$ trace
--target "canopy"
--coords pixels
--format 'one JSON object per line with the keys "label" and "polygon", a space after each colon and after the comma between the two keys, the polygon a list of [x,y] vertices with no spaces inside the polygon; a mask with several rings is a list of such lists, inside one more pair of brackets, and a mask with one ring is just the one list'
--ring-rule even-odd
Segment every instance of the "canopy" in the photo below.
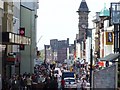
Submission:
{"label": "canopy", "polygon": [[100,58],[100,61],[111,61],[111,62],[116,60],[116,59],[120,57],[120,54],[118,53],[113,53],[115,54],[112,53],[102,58]]}

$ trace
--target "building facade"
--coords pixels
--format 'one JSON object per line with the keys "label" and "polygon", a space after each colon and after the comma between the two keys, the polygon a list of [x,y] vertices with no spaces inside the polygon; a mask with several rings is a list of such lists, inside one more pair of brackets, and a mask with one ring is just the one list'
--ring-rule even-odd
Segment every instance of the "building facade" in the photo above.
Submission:
{"label": "building facade", "polygon": [[[19,45],[30,45],[30,38],[25,35],[21,35],[20,30],[20,0],[17,1],[19,2],[0,1],[1,10],[0,11],[0,20],[1,18],[0,23],[1,21],[0,26],[0,34],[1,38],[0,43],[0,45],[1,43],[0,48],[1,46],[0,51],[2,51],[1,58],[0,66],[2,67],[0,70],[0,75],[1,73],[0,77],[3,78],[0,80],[4,80],[6,77],[10,78],[13,74],[17,73],[15,74],[20,74],[20,58]],[[4,84],[6,83],[3,83],[1,87],[5,86]],[[2,10],[3,8],[3,12]]]}
{"label": "building facade", "polygon": [[45,60],[48,62],[52,63],[53,61],[59,63],[63,63],[65,59],[67,59],[71,56],[68,56],[70,52],[69,52],[70,50],[72,54],[72,51],[69,47],[69,38],[66,39],[68,40],[62,40],[54,39],[50,40],[50,45],[46,45],[43,47],[45,47],[44,51],[45,49]]}
{"label": "building facade", "polygon": [[[33,59],[35,55],[36,41],[36,23],[37,13],[38,5],[38,1],[34,1],[30,3],[31,2],[24,2],[25,4],[21,4],[24,3],[20,1],[20,0],[16,1],[18,2],[0,1],[0,37],[0,59],[1,57],[0,66],[0,88],[2,88],[2,82],[1,80],[6,78],[7,76],[8,78],[11,77],[14,73],[19,74],[25,72],[32,73],[34,69],[32,59]],[[33,51],[33,52],[25,54],[25,50],[21,50],[21,46],[23,46],[27,49]],[[29,7],[31,6],[30,10],[27,6],[25,8],[26,3],[27,3]],[[24,67],[23,63],[28,63],[27,66]],[[26,56],[27,55],[28,58],[24,57],[23,52]],[[25,18],[26,14],[28,18]],[[25,62],[25,61],[29,60],[28,61],[28,62]],[[29,20],[28,21],[28,22],[25,21]],[[29,34],[33,33],[32,34],[32,35]],[[32,62],[29,63],[29,62],[30,61]],[[30,26],[27,25],[29,24]],[[3,85],[4,87],[4,82]],[[25,9],[26,8],[28,9]],[[28,13],[25,13],[26,12]],[[29,27],[31,28],[28,28]],[[28,69],[25,69],[26,68]]]}
{"label": "building facade", "polygon": [[[94,59],[94,64],[97,64],[99,62],[99,58],[102,58],[111,53],[114,53],[114,46],[113,42],[114,42],[113,32],[114,28],[110,23],[111,19],[110,21],[110,12],[106,7],[105,5],[104,7],[100,12],[96,12],[96,15],[94,19],[93,20],[94,28],[95,28],[94,32],[95,32],[93,36],[94,36],[93,38],[95,41],[94,48],[93,53],[94,51],[93,55]],[[109,37],[109,33],[111,35],[111,39],[110,40],[112,41],[108,41]]]}
{"label": "building facade", "polygon": [[[95,26],[94,32],[95,30],[94,37],[95,41],[94,48],[95,48],[93,52],[94,58],[94,63],[95,67],[97,65],[96,69],[99,71],[94,72],[93,75],[94,76],[93,81],[93,88],[99,88],[100,85],[101,87],[101,82],[105,81],[105,83],[102,83],[103,88],[107,88],[111,86],[112,87],[110,88],[115,88],[120,87],[119,80],[119,64],[118,64],[120,55],[119,52],[120,54],[119,47],[120,49],[119,38],[118,33],[120,36],[120,33],[118,31],[120,30],[119,28],[119,24],[115,24],[114,21],[115,17],[116,18],[113,8],[111,6],[108,10],[106,7],[106,4],[103,9],[99,12],[96,12],[96,16],[93,21],[94,23],[94,28]],[[119,3],[114,3],[113,1],[113,7],[116,7],[115,9],[117,9],[119,12],[119,8],[116,8],[118,7],[119,7]],[[109,70],[113,70],[111,74],[109,71]],[[96,80],[98,80],[97,84],[96,81]],[[119,18],[116,19],[119,20]],[[114,80],[114,82],[111,81]],[[115,61],[117,61],[118,59],[118,62]],[[115,69],[110,69],[113,68]],[[108,76],[109,73],[109,78]],[[107,85],[109,84],[110,86]],[[112,3],[111,4],[112,6]],[[110,84],[111,82],[111,85]]]}
{"label": "building facade", "polygon": [[[30,36],[31,41],[30,43],[32,44],[25,46],[23,50],[20,50],[21,56],[21,69],[20,67],[21,73],[27,72],[28,73],[33,73],[34,71],[34,60],[36,57],[36,31],[37,31],[36,27],[37,23],[36,25],[37,21],[37,14],[38,4],[37,0],[34,0],[30,2],[29,1],[29,0],[28,1],[27,3],[27,1],[25,2],[21,2],[21,11],[19,12],[21,12],[20,16],[21,14],[20,19],[21,20],[20,23],[21,21],[20,26],[21,28],[25,28],[25,36],[26,34],[29,38]],[[26,65],[27,63],[27,67]]]}

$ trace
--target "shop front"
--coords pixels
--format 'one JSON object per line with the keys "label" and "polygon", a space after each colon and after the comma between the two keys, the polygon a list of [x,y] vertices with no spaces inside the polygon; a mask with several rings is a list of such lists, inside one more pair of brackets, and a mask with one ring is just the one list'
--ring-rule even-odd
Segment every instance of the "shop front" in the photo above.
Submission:
{"label": "shop front", "polygon": [[14,46],[12,45],[17,45],[19,48],[19,45],[30,45],[30,38],[25,36],[22,36],[18,34],[10,32],[2,32],[2,46],[4,46],[4,49],[2,51],[2,76],[6,76],[4,77],[8,76],[6,77],[11,77],[11,75],[17,73],[15,74],[20,74],[20,60],[21,56],[19,50],[17,51],[19,52],[14,52],[12,47]]}

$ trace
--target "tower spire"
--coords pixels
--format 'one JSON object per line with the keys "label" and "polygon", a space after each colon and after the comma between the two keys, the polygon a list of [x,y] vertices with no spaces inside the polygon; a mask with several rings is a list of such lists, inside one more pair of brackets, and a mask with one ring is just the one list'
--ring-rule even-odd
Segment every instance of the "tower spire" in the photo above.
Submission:
{"label": "tower spire", "polygon": [[84,0],[82,0],[82,2],[87,2]]}
{"label": "tower spire", "polygon": [[77,12],[89,12],[89,9],[85,0],[82,0],[80,4],[79,8]]}

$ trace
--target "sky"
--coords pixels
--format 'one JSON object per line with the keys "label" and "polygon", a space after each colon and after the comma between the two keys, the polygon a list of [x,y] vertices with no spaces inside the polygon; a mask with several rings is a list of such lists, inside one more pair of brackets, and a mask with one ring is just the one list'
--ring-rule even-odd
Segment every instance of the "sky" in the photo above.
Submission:
{"label": "sky", "polygon": [[[79,17],[78,13],[76,12],[78,9],[82,0],[39,0],[39,8],[37,12],[38,16],[37,21],[37,42],[38,50],[44,49],[44,45],[49,45],[50,43],[50,39],[67,40],[68,37],[69,39],[69,44],[73,44],[76,37],[76,34],[78,34],[78,21],[79,21],[78,17]],[[89,14],[89,28],[92,28],[93,24],[92,21],[93,17],[95,14],[95,12],[99,12],[104,8],[104,4],[106,3],[106,7],[109,9],[111,1],[112,2],[116,2],[120,1],[120,0],[86,0],[88,7],[91,12]]]}

